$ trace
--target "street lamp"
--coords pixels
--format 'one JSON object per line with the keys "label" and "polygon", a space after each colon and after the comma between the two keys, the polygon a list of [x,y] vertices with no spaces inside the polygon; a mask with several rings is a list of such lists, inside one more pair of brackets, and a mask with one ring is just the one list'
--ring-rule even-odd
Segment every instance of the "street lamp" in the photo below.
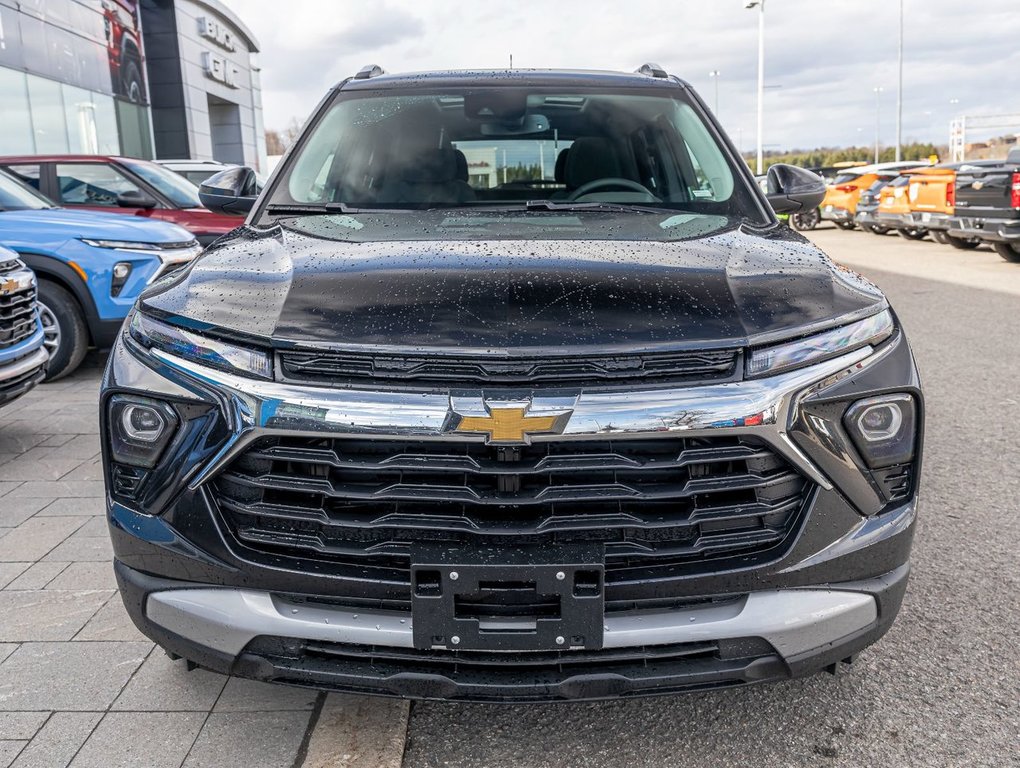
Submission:
{"label": "street lamp", "polygon": [[717,120],[719,116],[719,78],[722,73],[718,70],[713,70],[708,73],[710,77],[714,79],[714,112]]}
{"label": "street lamp", "polygon": [[876,108],[875,141],[875,150],[874,161],[877,165],[879,161],[880,145],[880,111],[881,101],[880,103],[881,93],[885,90],[881,87],[875,87],[873,90],[876,95]]}
{"label": "street lamp", "polygon": [[898,53],[898,77],[897,100],[896,143],[895,160],[901,162],[902,128],[903,79],[903,51],[904,29],[904,0],[900,0],[899,7],[899,30]]}
{"label": "street lamp", "polygon": [[759,25],[758,56],[757,130],[757,166],[756,173],[760,176],[763,172],[763,106],[764,84],[764,22],[765,0],[746,0],[745,9],[758,8]]}

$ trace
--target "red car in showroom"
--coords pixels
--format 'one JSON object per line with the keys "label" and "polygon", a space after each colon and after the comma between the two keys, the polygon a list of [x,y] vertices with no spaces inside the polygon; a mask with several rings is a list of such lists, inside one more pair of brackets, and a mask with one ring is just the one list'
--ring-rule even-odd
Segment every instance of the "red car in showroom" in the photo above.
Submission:
{"label": "red car in showroom", "polygon": [[125,157],[94,155],[0,156],[0,167],[35,188],[59,206],[144,216],[174,223],[192,232],[203,246],[235,228],[238,222],[236,218],[212,212],[201,206],[196,186],[179,175],[153,162]]}

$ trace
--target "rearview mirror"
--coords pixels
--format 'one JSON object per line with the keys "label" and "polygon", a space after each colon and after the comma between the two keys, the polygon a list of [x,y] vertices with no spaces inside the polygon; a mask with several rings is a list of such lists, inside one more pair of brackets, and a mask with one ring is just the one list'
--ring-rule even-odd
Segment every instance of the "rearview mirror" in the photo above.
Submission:
{"label": "rearview mirror", "polygon": [[546,115],[530,114],[517,121],[483,122],[480,126],[480,133],[484,136],[494,137],[507,136],[518,136],[541,133],[549,130],[550,123]]}
{"label": "rearview mirror", "polygon": [[149,209],[155,208],[158,204],[154,198],[145,192],[139,189],[132,189],[119,193],[116,198],[118,207],[132,208]]}
{"label": "rearview mirror", "polygon": [[820,205],[826,193],[826,186],[824,180],[816,174],[800,167],[784,164],[776,164],[769,168],[766,178],[766,197],[776,213],[794,213],[814,209]]}
{"label": "rearview mirror", "polygon": [[238,166],[220,172],[206,179],[200,186],[199,197],[202,203],[207,209],[222,214],[242,216],[250,212],[257,198],[258,192],[258,181],[255,171],[248,167]]}

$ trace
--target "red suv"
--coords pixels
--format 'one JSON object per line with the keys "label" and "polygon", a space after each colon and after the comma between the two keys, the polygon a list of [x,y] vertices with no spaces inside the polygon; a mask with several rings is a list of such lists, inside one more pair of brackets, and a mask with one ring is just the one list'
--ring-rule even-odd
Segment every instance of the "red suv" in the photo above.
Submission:
{"label": "red suv", "polygon": [[153,162],[123,157],[92,155],[52,155],[48,156],[14,156],[0,157],[0,167],[32,186],[60,206],[139,215],[171,222],[191,231],[203,246],[238,226],[237,218],[211,212],[199,202],[197,187],[179,175]]}

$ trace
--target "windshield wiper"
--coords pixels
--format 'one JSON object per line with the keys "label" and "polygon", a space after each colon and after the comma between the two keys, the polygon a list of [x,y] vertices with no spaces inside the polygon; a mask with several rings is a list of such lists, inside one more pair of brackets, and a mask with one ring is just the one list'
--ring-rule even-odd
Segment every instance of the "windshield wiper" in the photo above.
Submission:
{"label": "windshield wiper", "polygon": [[325,204],[313,205],[289,204],[270,204],[266,209],[269,214],[290,214],[297,215],[346,213],[345,214],[362,212],[365,209],[355,208],[341,202],[333,202]]}
{"label": "windshield wiper", "polygon": [[621,212],[643,212],[661,214],[671,210],[631,204],[593,201],[587,202],[576,202],[570,201],[560,202],[547,199],[543,200],[530,200],[525,203],[525,210],[532,211],[544,210],[553,211],[598,211]]}

